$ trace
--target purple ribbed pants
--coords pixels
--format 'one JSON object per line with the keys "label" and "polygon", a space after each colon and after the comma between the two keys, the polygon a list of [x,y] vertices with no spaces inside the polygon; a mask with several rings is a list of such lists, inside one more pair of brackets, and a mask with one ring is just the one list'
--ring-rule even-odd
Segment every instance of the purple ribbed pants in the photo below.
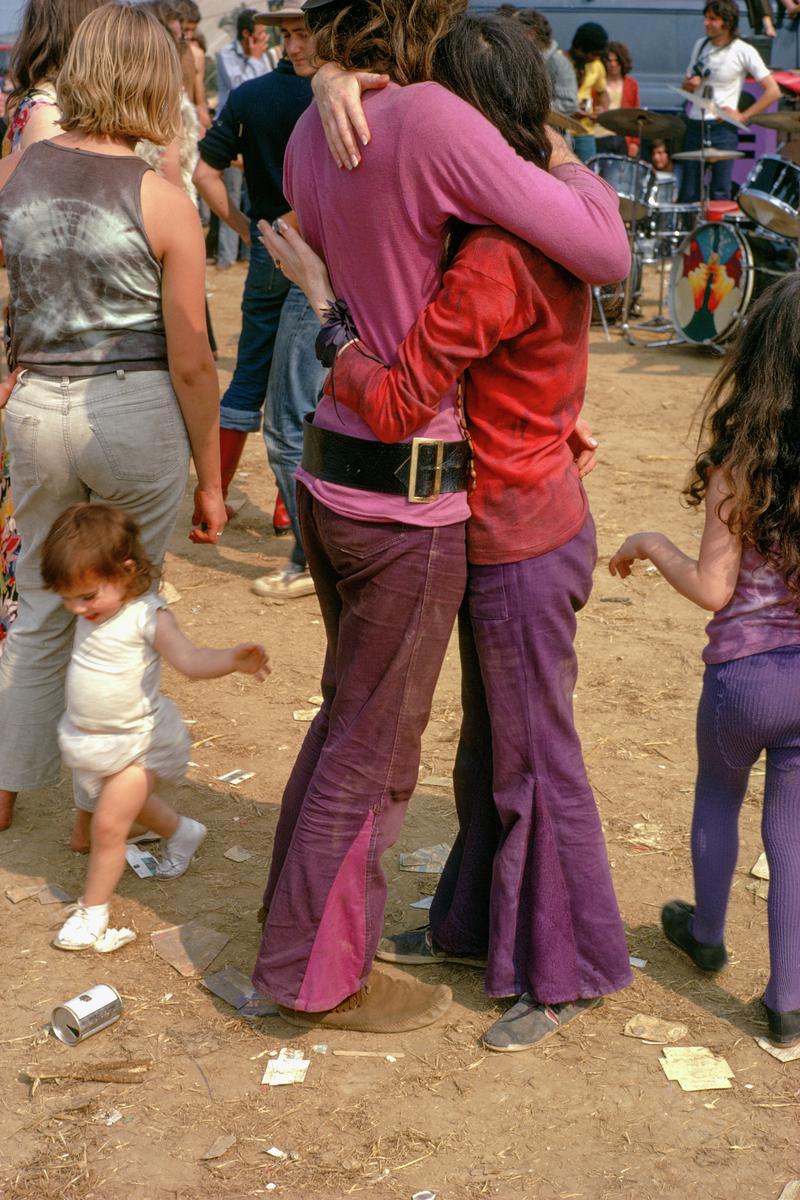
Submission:
{"label": "purple ribbed pants", "polygon": [[467,597],[459,615],[463,720],[454,773],[459,832],[430,908],[434,943],[454,953],[487,954],[486,991],[497,998],[529,992],[537,1002],[552,1004],[614,992],[632,982],[628,949],[613,888],[599,814],[586,774],[573,716],[572,696],[578,673],[573,644],[577,613],[589,597],[596,554],[594,524],[589,516],[581,532],[566,544],[541,556],[512,564],[470,567]]}
{"label": "purple ribbed pants", "polygon": [[322,683],[324,705],[310,727],[284,793],[264,900],[267,916],[253,980],[259,988],[282,1005],[311,1012],[333,1008],[365,983],[383,927],[386,883],[379,859],[397,838],[418,776],[421,736],[428,722],[433,694],[466,583],[465,524],[432,528],[355,520],[334,513],[298,485],[298,509],[305,548],[329,640]]}

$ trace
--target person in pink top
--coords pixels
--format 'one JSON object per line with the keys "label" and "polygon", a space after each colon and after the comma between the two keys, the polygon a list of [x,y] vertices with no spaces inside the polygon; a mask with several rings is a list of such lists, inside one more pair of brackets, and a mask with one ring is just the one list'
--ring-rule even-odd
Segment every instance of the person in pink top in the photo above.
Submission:
{"label": "person in pink top", "polygon": [[798,452],[800,352],[800,274],[793,272],[771,286],[757,301],[709,392],[702,449],[684,493],[690,505],[705,502],[705,525],[697,559],[683,553],[662,533],[642,532],[629,536],[610,561],[611,574],[628,577],[636,560],[650,560],[678,593],[714,614],[707,627],[703,688],[697,714],[698,767],[691,835],[695,904],[676,899],[663,906],[661,919],[664,935],[702,970],[714,974],[729,964],[724,940],[725,920],[738,853],[738,819],[755,761],[767,751],[762,830],[770,877],[767,911],[771,970],[763,999],[771,1042],[779,1046],[800,1045],[800,515],[800,456]]}
{"label": "person in pink top", "polygon": [[[380,444],[364,419],[325,396],[308,430],[297,495],[303,535],[328,634],[322,709],[310,729],[285,791],[264,901],[264,932],[253,979],[291,1023],[389,1033],[429,1024],[447,1010],[450,992],[372,964],[382,927],[386,884],[379,860],[398,834],[418,772],[420,739],[430,712],[432,694],[466,584],[465,535],[469,457],[454,385],[412,440]],[[614,193],[556,142],[549,173],[517,156],[495,127],[464,101],[429,81],[435,52],[461,10],[464,0],[384,0],[382,28],[368,0],[321,5],[309,0],[305,8],[320,58],[349,67],[388,72],[391,82],[364,99],[373,139],[357,170],[341,171],[327,151],[321,113],[313,106],[298,123],[285,158],[286,194],[312,247],[326,259],[336,291],[346,292],[361,332],[382,359],[392,364],[404,333],[439,287],[443,237],[449,219],[504,226],[588,283],[619,279],[628,269],[628,248]]]}

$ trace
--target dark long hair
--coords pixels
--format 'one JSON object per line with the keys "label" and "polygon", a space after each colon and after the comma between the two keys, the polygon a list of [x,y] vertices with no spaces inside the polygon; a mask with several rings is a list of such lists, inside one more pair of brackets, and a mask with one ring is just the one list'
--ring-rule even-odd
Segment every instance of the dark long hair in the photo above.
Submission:
{"label": "dark long hair", "polygon": [[54,81],[63,63],[75,32],[84,17],[101,5],[105,0],[28,0],[23,13],[21,29],[15,44],[10,65],[10,74],[14,82],[14,90],[9,94],[8,105],[10,111],[16,108],[23,96],[37,85]]}
{"label": "dark long hair", "polygon": [[521,157],[546,169],[549,163],[551,147],[545,128],[551,104],[549,75],[540,53],[520,23],[506,17],[461,15],[437,47],[433,63],[433,79],[480,111],[500,132],[504,138]]}
{"label": "dark long hair", "polygon": [[700,437],[701,451],[683,494],[691,505],[700,505],[706,494],[712,469],[722,468],[728,489],[725,523],[745,544],[753,547],[782,575],[796,599],[800,600],[800,272],[792,272],[775,283],[759,297],[746,319],[722,367],[709,388]]}
{"label": "dark long hair", "polygon": [[344,5],[338,0],[309,10],[306,15],[307,23],[314,36],[314,54],[317,62],[334,62],[347,69],[359,69],[387,73],[393,81],[401,85],[430,81],[435,48],[449,30],[456,16],[466,8],[467,0],[354,0]]}

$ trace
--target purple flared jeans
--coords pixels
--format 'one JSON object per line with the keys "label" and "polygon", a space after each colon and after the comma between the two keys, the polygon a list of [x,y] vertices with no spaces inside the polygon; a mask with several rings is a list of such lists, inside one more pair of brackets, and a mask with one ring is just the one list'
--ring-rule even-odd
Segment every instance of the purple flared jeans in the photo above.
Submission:
{"label": "purple flared jeans", "polygon": [[253,980],[262,991],[287,1007],[313,1012],[333,1008],[366,982],[383,925],[386,883],[379,859],[397,838],[418,775],[421,737],[429,718],[433,693],[466,585],[465,524],[431,528],[356,520],[334,513],[298,485],[298,507],[304,547],[322,611],[328,644],[322,682],[323,706],[310,727],[284,793],[264,900],[267,915]]}
{"label": "purple flared jeans", "polygon": [[453,953],[487,954],[486,991],[499,998],[529,992],[537,1002],[551,1004],[608,994],[631,983],[628,949],[611,879],[601,822],[586,772],[573,717],[573,694],[578,673],[574,645],[576,614],[588,601],[596,556],[595,529],[590,516],[580,533],[563,546],[535,558],[507,565],[470,567],[467,594],[459,616],[463,719],[454,775],[459,832],[430,908],[434,943]]}

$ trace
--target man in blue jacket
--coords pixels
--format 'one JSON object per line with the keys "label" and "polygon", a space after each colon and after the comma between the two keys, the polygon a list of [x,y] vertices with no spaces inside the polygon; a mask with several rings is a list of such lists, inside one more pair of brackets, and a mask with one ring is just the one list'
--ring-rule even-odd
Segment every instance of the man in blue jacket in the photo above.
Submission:
{"label": "man in blue jacket", "polygon": [[[258,15],[257,21],[279,25],[285,54],[273,72],[236,87],[200,145],[200,159],[193,178],[198,191],[213,211],[250,245],[250,259],[242,302],[242,326],[234,374],[222,400],[220,417],[223,490],[227,490],[236,469],[248,433],[261,428],[261,407],[265,406],[263,429],[269,461],[291,520],[296,542],[289,561],[283,569],[254,581],[252,588],[257,594],[287,598],[310,594],[315,590],[305,564],[297,519],[293,475],[302,455],[303,415],[313,410],[326,372],[315,358],[314,341],[320,326],[302,291],[285,279],[259,242],[257,224],[261,218],[270,222],[290,211],[282,191],[283,157],[295,123],[312,100],[309,32],[299,2],[272,0],[270,12]],[[250,203],[249,218],[233,203],[224,185],[224,171],[230,161],[241,155]]]}

